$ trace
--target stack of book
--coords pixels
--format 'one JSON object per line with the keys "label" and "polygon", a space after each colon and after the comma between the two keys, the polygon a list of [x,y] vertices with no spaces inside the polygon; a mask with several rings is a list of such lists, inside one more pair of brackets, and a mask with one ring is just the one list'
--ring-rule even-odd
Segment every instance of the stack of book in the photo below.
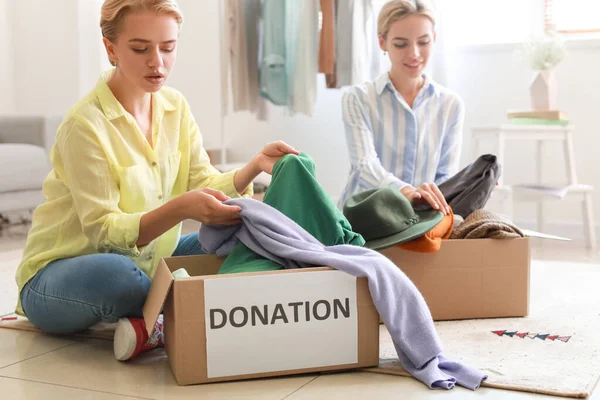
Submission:
{"label": "stack of book", "polygon": [[512,110],[508,112],[508,118],[512,124],[523,125],[555,125],[564,126],[569,124],[569,118],[567,112],[558,110],[526,110],[524,111]]}

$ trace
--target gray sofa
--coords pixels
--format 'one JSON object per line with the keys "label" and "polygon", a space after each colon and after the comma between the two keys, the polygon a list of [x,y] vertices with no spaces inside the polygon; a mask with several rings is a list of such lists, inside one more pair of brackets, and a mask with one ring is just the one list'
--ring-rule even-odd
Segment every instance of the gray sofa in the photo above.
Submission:
{"label": "gray sofa", "polygon": [[11,212],[32,210],[43,202],[42,184],[51,168],[49,157],[49,152],[54,142],[56,131],[61,121],[60,117],[24,116],[0,116],[0,214],[5,215]]}

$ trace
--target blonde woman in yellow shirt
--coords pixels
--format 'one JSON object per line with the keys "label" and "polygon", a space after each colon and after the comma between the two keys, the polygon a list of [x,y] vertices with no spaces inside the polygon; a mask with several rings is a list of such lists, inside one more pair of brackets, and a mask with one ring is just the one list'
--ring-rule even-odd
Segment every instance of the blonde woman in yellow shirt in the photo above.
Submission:
{"label": "blonde woman in yellow shirt", "polygon": [[212,167],[202,144],[202,138],[185,98],[176,90],[163,86],[175,62],[182,16],[175,0],[106,0],[102,7],[100,24],[107,53],[114,68],[100,78],[94,90],[72,108],[59,128],[51,155],[53,168],[42,187],[46,201],[35,210],[22,261],[16,275],[19,292],[18,313],[27,316],[32,323],[44,331],[52,333],[70,333],[82,331],[99,322],[118,322],[115,334],[115,356],[121,360],[131,359],[142,351],[161,344],[162,321],[158,323],[157,336],[148,339],[141,312],[158,262],[162,256],[202,254],[196,234],[180,237],[181,221],[191,219],[208,224],[232,225],[239,221],[239,208],[222,204],[228,197],[252,196],[251,181],[262,171],[270,173],[275,162],[285,154],[298,152],[283,142],[270,143],[242,169],[222,174]]}

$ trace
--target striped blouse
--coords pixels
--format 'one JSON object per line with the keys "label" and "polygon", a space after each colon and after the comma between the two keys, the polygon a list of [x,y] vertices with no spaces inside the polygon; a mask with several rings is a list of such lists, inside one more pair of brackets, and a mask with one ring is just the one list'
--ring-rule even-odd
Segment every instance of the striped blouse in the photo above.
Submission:
{"label": "striped blouse", "polygon": [[457,94],[437,84],[425,76],[425,83],[415,99],[411,109],[392,84],[389,76],[387,72],[373,81],[348,88],[342,97],[343,117],[347,144],[351,165],[349,178],[337,204],[341,208],[350,195],[361,191],[393,185],[399,189],[409,184],[416,187],[425,182],[433,182],[439,185],[458,171],[462,141],[462,130],[464,119],[464,104]]}

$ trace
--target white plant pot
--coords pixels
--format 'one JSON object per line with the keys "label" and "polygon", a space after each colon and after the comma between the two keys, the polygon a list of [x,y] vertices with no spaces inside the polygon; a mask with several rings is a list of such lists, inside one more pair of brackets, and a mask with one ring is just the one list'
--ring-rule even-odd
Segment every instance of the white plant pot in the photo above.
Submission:
{"label": "white plant pot", "polygon": [[530,85],[530,89],[531,105],[533,110],[557,110],[557,83],[553,69],[552,70],[538,71]]}

